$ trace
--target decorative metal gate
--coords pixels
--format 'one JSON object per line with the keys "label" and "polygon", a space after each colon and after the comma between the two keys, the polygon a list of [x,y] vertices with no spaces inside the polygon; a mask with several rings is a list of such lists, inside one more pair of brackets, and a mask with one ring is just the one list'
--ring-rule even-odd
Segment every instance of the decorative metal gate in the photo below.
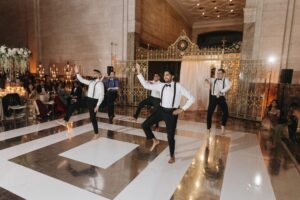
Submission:
{"label": "decorative metal gate", "polygon": [[226,70],[226,76],[232,81],[233,85],[231,89],[227,94],[227,98],[230,116],[240,118],[251,120],[260,121],[262,120],[266,90],[266,71],[264,62],[251,60],[240,60],[239,48],[215,48],[201,49],[195,44],[191,42],[183,31],[179,38],[166,50],[152,50],[139,48],[136,53],[137,61],[116,61],[114,65],[117,75],[121,77],[122,81],[122,89],[118,100],[120,105],[137,105],[140,101],[148,96],[149,92],[143,88],[137,79],[135,73],[135,63],[138,62],[141,66],[142,72],[145,78],[148,79],[148,71],[149,61],[178,61],[182,60],[183,56],[198,56],[202,59],[221,62],[221,67]]}

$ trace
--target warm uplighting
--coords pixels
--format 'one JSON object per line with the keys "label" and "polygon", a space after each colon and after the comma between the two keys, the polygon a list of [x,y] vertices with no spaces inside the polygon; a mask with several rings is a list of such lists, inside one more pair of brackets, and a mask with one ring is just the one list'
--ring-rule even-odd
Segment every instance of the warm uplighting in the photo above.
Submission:
{"label": "warm uplighting", "polygon": [[8,86],[3,90],[0,89],[0,97],[3,97],[7,95],[8,94],[9,94],[15,93],[20,94],[18,95],[22,97],[26,95],[26,92],[24,88],[20,86]]}

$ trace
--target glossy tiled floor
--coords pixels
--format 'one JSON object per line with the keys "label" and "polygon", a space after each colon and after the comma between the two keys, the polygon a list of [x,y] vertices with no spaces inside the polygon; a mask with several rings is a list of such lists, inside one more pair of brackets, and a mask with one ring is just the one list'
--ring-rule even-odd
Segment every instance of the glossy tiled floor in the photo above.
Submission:
{"label": "glossy tiled floor", "polygon": [[206,135],[205,112],[185,112],[178,121],[176,140],[176,162],[168,165],[169,153],[164,123],[160,123],[160,128],[154,133],[161,142],[152,152],[150,142],[146,140],[140,124],[148,113],[144,111],[137,122],[131,120],[133,108],[119,108],[113,124],[109,124],[106,113],[98,113],[98,121],[100,133],[97,137],[94,136],[88,114],[84,113],[70,118],[74,122],[70,126],[64,127],[53,121],[23,127],[19,124],[20,128],[0,132],[0,199],[67,199],[90,199],[159,200],[170,199],[174,200],[219,199],[234,200],[255,199],[270,200],[274,199],[291,200],[298,199],[300,194],[299,186],[300,182],[299,174],[296,168],[284,147],[280,145],[275,148],[270,148],[266,139],[260,132],[257,124],[235,119],[229,119],[226,135],[219,135],[218,117],[214,117],[214,127],[211,135]]}

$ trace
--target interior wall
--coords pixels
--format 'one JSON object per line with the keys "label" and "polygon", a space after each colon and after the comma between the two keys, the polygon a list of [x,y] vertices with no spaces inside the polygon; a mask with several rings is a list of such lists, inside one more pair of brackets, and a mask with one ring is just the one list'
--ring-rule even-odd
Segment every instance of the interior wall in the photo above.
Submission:
{"label": "interior wall", "polygon": [[264,0],[260,1],[254,0],[247,0],[245,11],[245,17],[244,32],[251,33],[253,34],[245,34],[244,33],[242,55],[248,59],[257,59],[266,61],[268,70],[268,73],[271,73],[271,83],[279,83],[280,73],[282,69],[294,69],[293,84],[300,84],[300,68],[298,64],[300,61],[300,56],[299,52],[300,48],[300,4],[299,0]]}
{"label": "interior wall", "polygon": [[1,0],[0,3],[0,45],[5,45],[9,47],[25,47],[28,45],[27,41],[27,37],[26,16],[25,1],[19,0],[15,0],[5,1]]}
{"label": "interior wall", "polygon": [[137,25],[136,31],[139,35],[140,43],[149,44],[154,47],[163,48],[167,48],[170,44],[174,43],[179,36],[182,30],[185,30],[188,36],[191,37],[191,28],[177,12],[168,4],[166,0],[137,0],[136,7],[137,5],[136,11],[137,15],[136,16]]}
{"label": "interior wall", "polygon": [[90,74],[94,68],[100,69],[103,73],[106,72],[106,66],[112,65],[112,60],[117,59],[122,60],[126,59],[127,53],[127,46],[128,10],[130,1],[126,0],[84,0],[42,0],[40,3],[40,11],[39,13],[41,53],[40,60],[46,66],[57,64],[60,68],[61,73],[68,60],[72,64],[82,65],[81,70],[83,74]]}

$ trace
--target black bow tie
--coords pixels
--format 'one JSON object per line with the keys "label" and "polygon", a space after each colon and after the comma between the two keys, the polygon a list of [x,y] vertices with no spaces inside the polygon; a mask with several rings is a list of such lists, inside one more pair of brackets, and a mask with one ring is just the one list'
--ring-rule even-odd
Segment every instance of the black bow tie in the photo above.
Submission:
{"label": "black bow tie", "polygon": [[171,87],[171,84],[165,84],[166,87]]}

